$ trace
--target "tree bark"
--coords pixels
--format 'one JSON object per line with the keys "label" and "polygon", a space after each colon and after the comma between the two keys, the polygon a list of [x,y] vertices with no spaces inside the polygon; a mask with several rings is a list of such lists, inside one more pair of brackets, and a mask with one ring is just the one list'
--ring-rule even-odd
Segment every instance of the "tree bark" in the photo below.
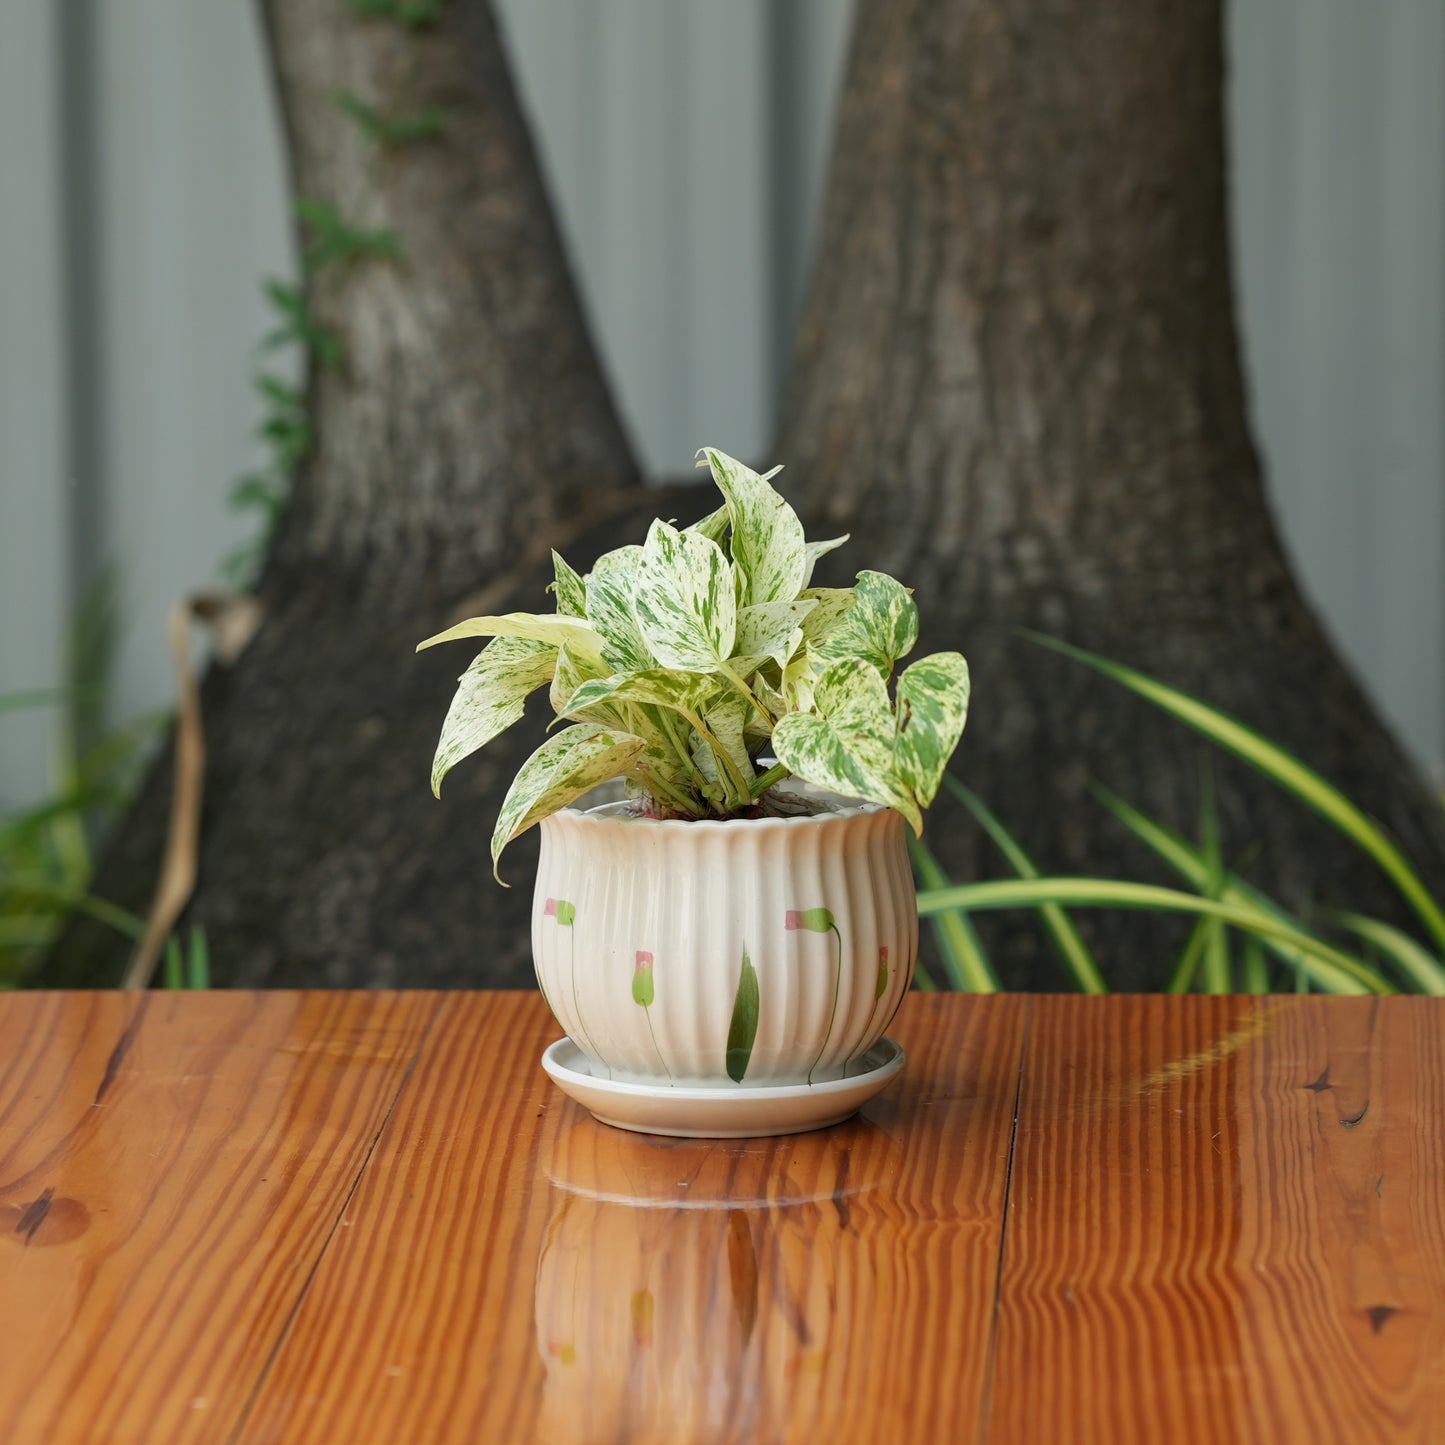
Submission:
{"label": "tree bark", "polygon": [[[1217,0],[1076,0],[860,0],[817,257],[775,453],[812,515],[869,541],[845,557],[893,572],[918,591],[925,629],[920,646],[960,646],[974,666],[973,716],[957,766],[1049,870],[1138,877],[1150,862],[1087,796],[1090,775],[1191,833],[1198,818],[1203,746],[1113,685],[1012,635],[1026,625],[1112,655],[1211,700],[1290,746],[1391,828],[1437,890],[1445,880],[1445,831],[1440,810],[1331,647],[1294,582],[1272,524],[1247,426],[1227,250],[1221,16]],[[1370,864],[1306,811],[1236,764],[1220,763],[1216,785],[1228,849],[1259,849],[1252,873],[1290,906],[1351,905],[1400,919],[1399,901]],[[1159,986],[1171,933],[1123,916],[1092,929],[1116,986]],[[949,870],[961,879],[1002,871],[978,831],[942,801],[929,822]],[[1061,976],[1041,964],[1032,921],[1014,918],[991,933],[1009,982],[1044,986]]]}
{"label": "tree bark", "polygon": [[[188,919],[205,927],[216,981],[239,985],[520,985],[531,981],[527,847],[509,853],[510,892],[490,879],[487,840],[509,778],[542,735],[540,719],[525,722],[449,783],[444,804],[429,795],[429,761],[455,678],[472,658],[464,647],[413,655],[414,643],[468,612],[545,608],[549,549],[573,538],[585,559],[640,534],[662,497],[643,490],[582,317],[490,10],[483,3],[444,6],[435,25],[410,30],[390,19],[356,17],[332,0],[268,0],[266,12],[297,195],[321,200],[353,229],[395,234],[400,258],[367,256],[323,266],[311,279],[310,309],[344,341],[344,365],[312,369],[307,402],[316,437],[261,583],[265,623],[233,668],[212,667],[203,694],[208,760],[199,883]],[[95,883],[98,894],[144,911],[161,857],[170,781],[168,756],[160,758]],[[123,939],[81,920],[61,939],[46,974],[51,983],[116,981],[127,949]],[[440,133],[399,145],[377,144],[337,101],[344,94],[393,119],[440,112]]]}

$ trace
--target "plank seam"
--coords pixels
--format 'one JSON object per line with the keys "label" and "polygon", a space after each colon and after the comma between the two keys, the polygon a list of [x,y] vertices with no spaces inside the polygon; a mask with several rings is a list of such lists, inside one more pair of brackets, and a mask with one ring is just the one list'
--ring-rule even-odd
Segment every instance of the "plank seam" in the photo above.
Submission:
{"label": "plank seam", "polygon": [[300,1287],[272,1348],[268,1354],[237,1416],[235,1426],[227,1438],[227,1445],[238,1445],[263,1387],[288,1339],[295,1322],[349,1207],[369,1167],[371,1160],[412,1077],[439,1018],[448,1001],[449,995],[443,994],[439,999],[395,1092],[361,1160],[355,1176],[317,1254]]}
{"label": "plank seam", "polygon": [[1012,1182],[1018,1134],[1032,1004],[1032,999],[1026,995],[1023,1000],[1024,1016],[1020,1039],[1019,1063],[1004,1185],[993,1306],[990,1322],[977,1438],[981,1443],[987,1440],[991,1410],[1006,1245],[1011,1205]]}

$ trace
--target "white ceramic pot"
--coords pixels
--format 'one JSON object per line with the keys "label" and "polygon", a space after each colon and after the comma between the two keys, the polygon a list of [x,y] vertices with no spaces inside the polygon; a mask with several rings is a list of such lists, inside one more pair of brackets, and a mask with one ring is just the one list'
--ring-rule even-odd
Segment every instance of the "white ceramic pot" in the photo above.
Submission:
{"label": "white ceramic pot", "polygon": [[[884,1032],[911,981],[917,953],[917,910],[901,815],[884,807],[833,799],[834,810],[809,816],[744,820],[664,821],[625,815],[621,804],[560,812],[543,820],[533,920],[533,948],[539,985],[561,1026],[604,1077],[637,1084],[795,1084],[839,1079]],[[746,1048],[750,1016],[756,1031]]]}

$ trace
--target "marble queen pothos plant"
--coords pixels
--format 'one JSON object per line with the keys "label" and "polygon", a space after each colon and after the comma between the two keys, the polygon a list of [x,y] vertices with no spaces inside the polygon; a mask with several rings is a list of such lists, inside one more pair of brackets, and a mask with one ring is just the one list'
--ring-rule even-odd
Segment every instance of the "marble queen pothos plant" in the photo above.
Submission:
{"label": "marble queen pothos plant", "polygon": [[[555,553],[555,612],[469,618],[419,645],[476,637],[492,638],[463,674],[444,723],[431,774],[435,794],[451,768],[522,718],[526,697],[546,685],[560,727],[522,765],[504,800],[491,842],[494,868],[509,841],[603,782],[621,777],[641,813],[667,819],[738,818],[768,812],[771,787],[791,774],[824,790],[894,808],[921,834],[923,808],[933,800],[965,722],[969,693],[968,665],[956,651],[931,654],[903,668],[889,694],[895,666],[916,644],[919,615],[909,590],[886,574],[863,570],[849,589],[810,586],[815,562],[849,538],[808,542],[796,513],[763,476],[711,447],[698,453],[723,494],[724,505],[686,529],[656,519],[643,543],[607,552],[582,576]],[[778,761],[760,770],[757,760],[769,751]]]}

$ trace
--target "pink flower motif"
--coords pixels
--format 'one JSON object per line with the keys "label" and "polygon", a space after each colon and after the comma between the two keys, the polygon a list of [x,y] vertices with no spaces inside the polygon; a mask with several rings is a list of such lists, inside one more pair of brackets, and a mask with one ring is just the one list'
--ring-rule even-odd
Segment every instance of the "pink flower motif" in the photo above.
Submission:
{"label": "pink flower motif", "polygon": [[637,950],[635,956],[635,968],[640,971],[645,969],[649,970],[653,967],[654,961],[654,956],[651,952],[642,950]]}
{"label": "pink flower motif", "polygon": [[880,946],[879,953],[879,960],[880,966],[887,966],[889,955],[889,949],[887,945]]}
{"label": "pink flower motif", "polygon": [[822,907],[816,907],[802,910],[786,910],[785,915],[785,931],[797,931],[801,930],[824,933],[834,929],[834,917],[829,909]]}
{"label": "pink flower motif", "polygon": [[550,897],[545,900],[544,912],[544,916],[556,917],[557,913],[557,899]]}

